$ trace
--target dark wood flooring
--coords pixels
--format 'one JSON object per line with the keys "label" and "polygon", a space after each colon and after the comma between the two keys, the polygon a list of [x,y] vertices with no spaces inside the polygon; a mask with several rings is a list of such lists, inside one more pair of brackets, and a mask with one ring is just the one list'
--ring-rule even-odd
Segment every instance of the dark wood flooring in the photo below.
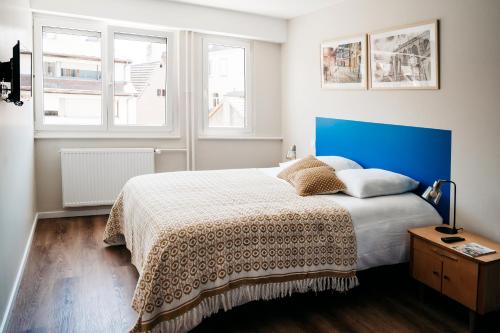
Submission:
{"label": "dark wood flooring", "polygon": [[[7,330],[9,332],[127,332],[137,316],[130,306],[138,274],[136,270],[130,263],[130,254],[125,247],[106,247],[101,240],[106,221],[106,216],[87,217],[43,220],[39,221],[28,261]],[[226,312],[221,312],[205,320],[193,333],[223,332],[257,332],[261,333],[300,332],[467,332],[468,313],[465,308],[429,290],[425,294],[424,303],[418,299],[418,284],[410,279],[404,265],[371,270],[360,273],[361,286],[346,294],[330,293],[296,295],[282,300],[253,302]],[[482,330],[489,332],[492,324],[496,325],[496,315],[481,319]]]}

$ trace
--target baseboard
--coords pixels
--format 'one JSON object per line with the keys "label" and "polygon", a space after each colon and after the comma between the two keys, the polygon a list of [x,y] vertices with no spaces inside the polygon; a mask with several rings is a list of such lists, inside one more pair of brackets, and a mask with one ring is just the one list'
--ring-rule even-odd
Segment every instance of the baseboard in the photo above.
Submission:
{"label": "baseboard", "polygon": [[100,215],[106,215],[110,213],[111,208],[100,208],[102,209],[82,210],[66,210],[58,211],[38,212],[38,219],[60,218],[71,217],[87,216]]}
{"label": "baseboard", "polygon": [[3,315],[0,327],[0,332],[6,332],[7,326],[16,297],[21,281],[27,261],[30,251],[36,227],[39,217],[37,212],[35,214],[28,240],[27,241],[21,262],[19,266],[13,288],[12,288],[7,305],[7,306]]}

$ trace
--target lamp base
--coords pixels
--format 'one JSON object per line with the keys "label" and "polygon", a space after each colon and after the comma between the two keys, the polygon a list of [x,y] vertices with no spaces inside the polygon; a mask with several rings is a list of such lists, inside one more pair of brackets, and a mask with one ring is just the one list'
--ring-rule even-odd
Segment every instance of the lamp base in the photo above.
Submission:
{"label": "lamp base", "polygon": [[439,226],[435,228],[435,230],[441,233],[448,234],[456,234],[458,233],[458,229],[454,228],[452,228],[444,226]]}

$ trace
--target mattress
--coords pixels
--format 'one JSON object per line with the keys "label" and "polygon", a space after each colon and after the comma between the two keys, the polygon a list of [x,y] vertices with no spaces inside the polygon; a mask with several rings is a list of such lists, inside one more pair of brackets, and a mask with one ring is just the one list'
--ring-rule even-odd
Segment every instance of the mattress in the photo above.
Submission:
{"label": "mattress", "polygon": [[[358,256],[357,269],[362,270],[378,266],[402,263],[408,261],[409,255],[409,240],[408,229],[418,227],[441,224],[443,219],[431,205],[414,193],[409,193],[361,199],[338,193],[324,196],[347,209],[351,215],[356,235]],[[262,172],[271,177],[275,177],[281,168],[261,168]]]}

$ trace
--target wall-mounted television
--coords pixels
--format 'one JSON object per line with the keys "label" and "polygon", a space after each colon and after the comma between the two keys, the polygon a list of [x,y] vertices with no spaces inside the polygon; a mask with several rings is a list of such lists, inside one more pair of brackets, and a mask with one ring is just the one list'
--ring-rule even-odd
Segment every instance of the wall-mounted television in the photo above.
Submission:
{"label": "wall-mounted television", "polygon": [[14,103],[14,104],[19,106],[23,105],[23,102],[31,98],[32,94],[32,56],[31,52],[21,51],[20,43],[19,40],[13,48],[13,57],[8,61],[4,62],[0,62],[0,94],[3,100]]}

